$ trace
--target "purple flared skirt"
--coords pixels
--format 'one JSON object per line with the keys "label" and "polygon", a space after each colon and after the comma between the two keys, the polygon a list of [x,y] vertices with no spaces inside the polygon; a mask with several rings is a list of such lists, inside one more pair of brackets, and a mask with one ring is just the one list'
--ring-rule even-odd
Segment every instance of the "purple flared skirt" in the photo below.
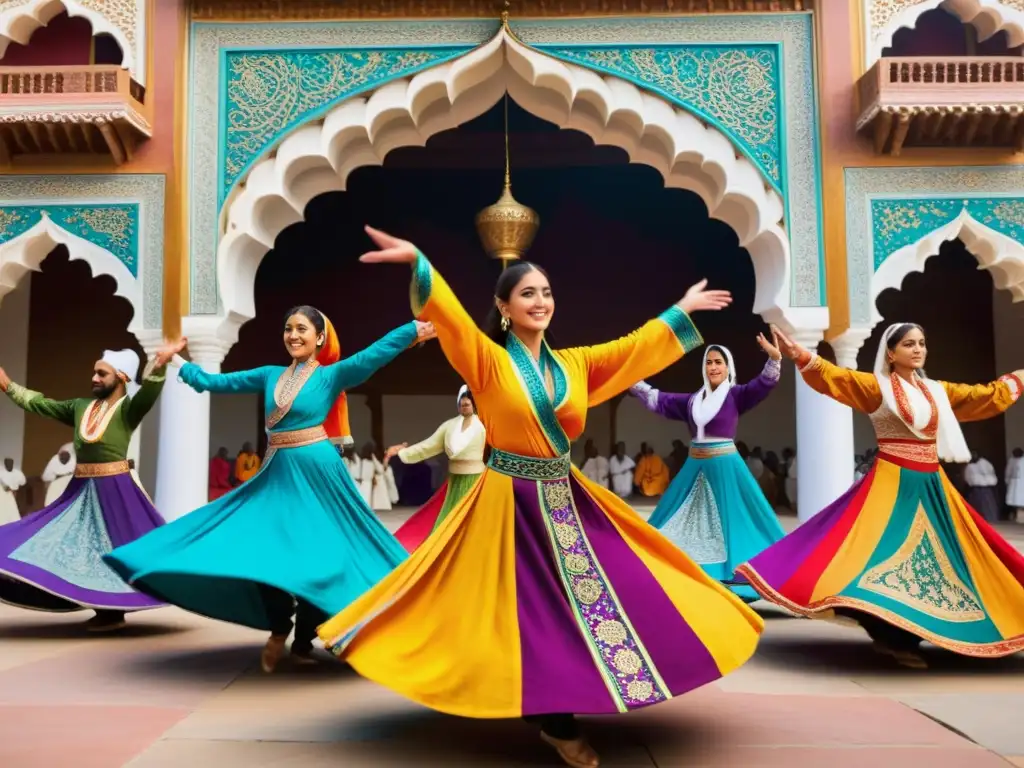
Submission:
{"label": "purple flared skirt", "polygon": [[102,560],[102,556],[164,524],[163,519],[130,473],[104,477],[72,479],[64,493],[51,505],[18,521],[0,527],[0,601],[28,609],[56,612],[69,612],[85,609],[136,611],[159,607],[164,603],[133,590]]}

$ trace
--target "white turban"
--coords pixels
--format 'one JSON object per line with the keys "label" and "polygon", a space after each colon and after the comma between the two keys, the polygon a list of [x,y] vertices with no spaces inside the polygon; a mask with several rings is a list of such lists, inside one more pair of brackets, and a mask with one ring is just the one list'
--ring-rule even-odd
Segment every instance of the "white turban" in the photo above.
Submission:
{"label": "white turban", "polygon": [[126,391],[129,396],[134,396],[140,387],[135,381],[138,374],[140,363],[139,356],[135,351],[128,349],[117,351],[105,350],[102,357],[101,361],[111,366],[120,376],[126,380]]}
{"label": "white turban", "polygon": [[457,400],[457,407],[461,405],[461,401],[465,395],[470,391],[467,385],[463,384],[458,393]]}

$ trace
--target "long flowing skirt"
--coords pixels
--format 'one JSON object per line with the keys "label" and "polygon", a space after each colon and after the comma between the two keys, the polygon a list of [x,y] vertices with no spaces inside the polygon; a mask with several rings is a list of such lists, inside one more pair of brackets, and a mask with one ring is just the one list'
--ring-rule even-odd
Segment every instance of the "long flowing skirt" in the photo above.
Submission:
{"label": "long flowing skirt", "polygon": [[835,608],[867,614],[947,649],[969,656],[992,657],[1008,655],[1024,649],[1024,559],[959,495],[943,471],[932,464],[922,464],[880,455],[867,475],[830,506],[738,570],[767,599],[797,613],[814,618],[830,618]]}
{"label": "long flowing skirt", "polygon": [[692,446],[690,457],[655,509],[649,522],[715,579],[728,585],[732,591],[746,601],[755,601],[760,597],[748,584],[731,584],[736,568],[782,538],[786,534],[778,519],[746,465],[729,441]]}
{"label": "long flowing skirt", "polygon": [[365,504],[334,447],[325,441],[310,445],[277,450],[264,463],[257,475],[221,498],[108,555],[106,560],[135,588],[195,613],[267,631],[272,627],[259,586],[276,587],[316,607],[328,615],[341,609],[385,576],[406,557],[406,552]]}
{"label": "long flowing skirt", "polygon": [[457,504],[472,488],[481,474],[450,474],[447,480],[422,508],[412,515],[395,533],[396,537],[409,552],[413,551],[435,530]]}
{"label": "long flowing skirt", "polygon": [[109,552],[163,526],[165,522],[130,473],[104,477],[71,479],[63,494],[52,504],[16,522],[0,527],[0,601],[35,610],[65,612],[87,609],[135,611],[158,607],[162,602],[132,589],[101,558]]}
{"label": "long flowing skirt", "polygon": [[428,539],[390,576],[318,630],[326,645],[363,675],[421,704],[451,714],[480,718],[502,718],[549,713],[601,714],[621,712],[657,703],[715,680],[743,664],[754,652],[764,622],[755,613],[700,569],[612,493],[591,483],[573,468],[571,477],[544,481],[515,478],[489,469]]}

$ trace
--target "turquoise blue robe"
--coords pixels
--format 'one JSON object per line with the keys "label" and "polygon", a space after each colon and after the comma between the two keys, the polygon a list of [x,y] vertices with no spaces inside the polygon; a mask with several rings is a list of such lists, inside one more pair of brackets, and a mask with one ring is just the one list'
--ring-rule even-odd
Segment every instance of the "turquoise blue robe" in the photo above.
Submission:
{"label": "turquoise blue robe", "polygon": [[[198,614],[259,629],[272,629],[258,585],[276,587],[332,616],[383,578],[408,555],[365,503],[333,445],[327,439],[312,445],[274,450],[254,477],[219,499],[107,555],[104,559],[135,589]],[[316,368],[295,397],[289,411],[270,432],[294,431],[321,425],[341,392],[362,383],[417,340],[416,324],[410,321],[363,351],[335,364]],[[199,393],[264,393],[266,414],[275,411],[274,388],[285,367],[271,366],[228,374],[209,374],[191,362],[180,369],[180,378]]]}

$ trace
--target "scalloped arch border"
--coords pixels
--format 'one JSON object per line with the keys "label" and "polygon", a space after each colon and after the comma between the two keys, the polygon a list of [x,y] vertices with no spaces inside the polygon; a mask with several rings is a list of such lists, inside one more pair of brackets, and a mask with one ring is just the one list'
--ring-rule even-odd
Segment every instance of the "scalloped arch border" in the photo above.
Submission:
{"label": "scalloped arch border", "polygon": [[83,208],[130,204],[138,205],[138,252],[136,258],[138,277],[134,277],[120,259],[104,247],[67,230],[45,216],[30,228],[0,245],[0,299],[13,288],[25,273],[37,270],[42,261],[57,244],[67,244],[71,258],[87,261],[94,275],[105,274],[112,276],[117,284],[116,293],[130,301],[135,311],[129,330],[137,334],[145,330],[159,330],[162,326],[163,290],[163,244],[165,176],[156,174],[115,175],[41,176],[0,176],[0,199],[12,201],[12,206],[62,206]]}
{"label": "scalloped arch border", "polygon": [[[784,131],[788,187],[785,205],[794,210],[814,212],[788,221],[788,233],[791,243],[790,302],[795,308],[822,308],[824,301],[824,272],[821,248],[820,169],[816,97],[814,86],[811,19],[809,14],[775,14],[712,18],[596,19],[513,22],[514,32],[530,46],[540,49],[545,45],[586,44],[659,45],[676,42],[720,44],[768,43],[781,45]],[[243,48],[328,47],[405,46],[483,44],[494,35],[499,25],[492,21],[439,20],[430,22],[345,22],[337,24],[225,24],[194,22],[192,28],[190,71],[191,88],[189,129],[190,159],[190,308],[192,315],[208,315],[223,312],[217,289],[216,252],[223,220],[217,205],[218,82],[195,73],[215,71],[222,50]]]}
{"label": "scalloped arch border", "polygon": [[789,242],[779,224],[783,216],[782,202],[754,164],[737,155],[728,137],[684,111],[620,78],[603,78],[590,70],[542,54],[503,30],[469,55],[377,89],[368,98],[348,100],[327,114],[322,123],[306,126],[287,136],[275,155],[258,163],[228,210],[228,226],[218,250],[218,281],[225,314],[237,325],[255,316],[254,288],[257,268],[283,228],[302,220],[307,203],[324,192],[345,190],[348,176],[356,167],[380,164],[389,151],[400,146],[423,146],[431,135],[471,120],[499,102],[506,91],[526,110],[562,128],[580,130],[597,143],[618,146],[627,152],[631,161],[655,167],[669,186],[690,189],[703,199],[711,216],[730,224],[749,253],[757,276],[754,311],[781,320],[788,309]]}
{"label": "scalloped arch border", "polygon": [[[922,14],[941,7],[954,14],[964,22],[974,25],[983,40],[1003,30],[1007,31],[1011,47],[1024,43],[1024,10],[1008,6],[998,0],[920,0],[893,16],[885,26],[879,29],[872,27],[870,23],[865,25],[866,37],[865,44],[867,53],[866,66],[870,67],[880,58],[883,50],[891,45],[894,36],[901,28],[913,28]],[[867,14],[870,21],[872,7],[877,0],[863,0],[867,6]]]}
{"label": "scalloped arch border", "polygon": [[997,286],[1011,291],[1015,300],[1024,300],[1024,246],[977,221],[965,210],[953,220],[940,225],[912,243],[892,253],[876,270],[873,250],[874,234],[872,200],[879,198],[932,199],[945,201],[951,199],[1020,198],[1020,180],[1024,175],[1024,166],[909,168],[846,168],[847,260],[851,318],[851,328],[873,328],[880,318],[875,303],[880,292],[886,288],[899,288],[907,274],[922,270],[925,262],[945,240],[963,237],[968,248],[979,261],[980,268],[990,269]]}
{"label": "scalloped arch border", "polygon": [[140,54],[140,47],[146,39],[146,18],[147,4],[144,0],[135,2],[135,44],[128,40],[125,32],[88,3],[79,2],[75,0],[25,0],[0,10],[0,63],[10,41],[25,45],[37,29],[44,26],[63,10],[70,16],[78,16],[90,21],[93,34],[108,34],[116,39],[122,51],[122,67],[128,70],[139,84],[145,85],[146,71],[146,56]]}

